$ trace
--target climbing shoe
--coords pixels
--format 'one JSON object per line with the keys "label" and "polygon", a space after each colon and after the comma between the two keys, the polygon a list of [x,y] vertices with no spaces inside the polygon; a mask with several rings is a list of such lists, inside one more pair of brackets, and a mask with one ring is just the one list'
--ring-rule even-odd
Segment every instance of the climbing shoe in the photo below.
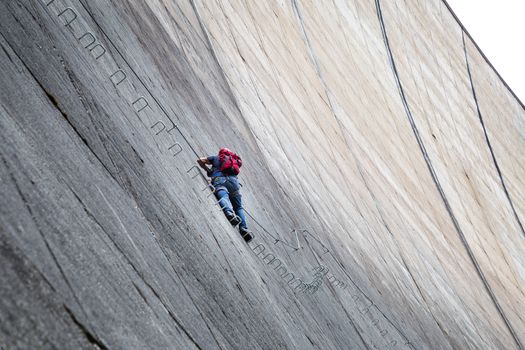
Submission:
{"label": "climbing shoe", "polygon": [[225,215],[229,222],[234,226],[238,225],[240,222],[240,220],[238,216],[237,216],[232,212],[226,212]]}
{"label": "climbing shoe", "polygon": [[252,233],[245,228],[240,228],[239,231],[241,235],[246,242],[250,242],[253,238],[254,237]]}

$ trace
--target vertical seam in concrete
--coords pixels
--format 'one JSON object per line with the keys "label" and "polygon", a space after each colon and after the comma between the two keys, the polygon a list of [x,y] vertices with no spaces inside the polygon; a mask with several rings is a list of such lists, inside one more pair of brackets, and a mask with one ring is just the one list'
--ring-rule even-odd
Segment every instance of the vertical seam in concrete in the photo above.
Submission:
{"label": "vertical seam in concrete", "polygon": [[438,178],[419,132],[408,104],[395,62],[388,38],[381,8],[380,0],[375,0],[376,10],[390,64],[398,89],[406,114],[420,149],[430,173],[433,181],[441,197],[447,211],[467,253],[473,264],[488,294],[492,301],[519,349],[523,349],[521,342],[511,324],[502,309],[497,299],[472,251],[460,226]]}
{"label": "vertical seam in concrete", "polygon": [[[344,141],[354,158],[363,181],[368,189],[368,186],[366,180],[360,168],[358,159],[345,136],[344,126],[339,119],[334,109],[330,95],[330,92],[321,71],[314,49],[313,49],[305,28],[303,18],[298,5],[297,0],[291,0],[292,7],[298,19],[302,35],[308,50],[308,53],[318,75],[326,94],[329,106],[332,113],[341,130]],[[376,305],[372,302],[383,316],[402,337],[409,341],[398,325],[388,318],[384,312]],[[372,300],[353,280],[347,272],[343,269],[345,274],[352,282],[357,289],[371,301]],[[339,265],[343,265],[330,252],[330,254]]]}
{"label": "vertical seam in concrete", "polygon": [[476,107],[478,117],[483,130],[484,136],[497,172],[503,189],[506,196],[510,205],[516,220],[519,226],[523,236],[525,237],[525,231],[521,221],[517,213],[512,200],[509,193],[500,168],[498,163],[489,137],[486,128],[480,108],[478,101],[477,96],[472,77],[465,39],[465,34],[462,30],[462,38],[466,64],[468,75],[473,97]]}

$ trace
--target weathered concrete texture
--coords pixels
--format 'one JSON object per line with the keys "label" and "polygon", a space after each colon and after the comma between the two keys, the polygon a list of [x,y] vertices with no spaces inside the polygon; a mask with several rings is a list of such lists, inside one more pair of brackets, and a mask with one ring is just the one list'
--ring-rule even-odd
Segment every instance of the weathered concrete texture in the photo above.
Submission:
{"label": "weathered concrete texture", "polygon": [[[501,80],[442,1],[219,1],[1,0],[0,5],[0,192],[0,349],[516,349],[525,345],[525,181],[525,109]],[[243,156],[242,190],[255,240],[247,245],[224,218],[194,167],[196,156],[210,154],[225,144]],[[312,294],[300,292],[313,279],[319,265],[329,268],[320,288]]]}

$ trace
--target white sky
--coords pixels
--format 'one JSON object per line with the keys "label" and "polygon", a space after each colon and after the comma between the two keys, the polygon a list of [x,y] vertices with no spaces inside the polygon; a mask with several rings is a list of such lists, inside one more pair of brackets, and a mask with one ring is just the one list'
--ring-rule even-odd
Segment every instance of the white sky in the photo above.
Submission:
{"label": "white sky", "polygon": [[446,0],[468,31],[502,77],[524,104],[525,101],[525,0]]}

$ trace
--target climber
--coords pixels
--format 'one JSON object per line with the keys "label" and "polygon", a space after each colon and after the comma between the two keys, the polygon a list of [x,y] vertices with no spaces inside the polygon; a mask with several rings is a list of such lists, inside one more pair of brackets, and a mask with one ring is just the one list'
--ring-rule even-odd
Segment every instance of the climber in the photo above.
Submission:
{"label": "climber", "polygon": [[[238,155],[226,148],[221,148],[216,156],[201,157],[197,161],[200,166],[206,171],[208,176],[211,177],[211,185],[214,193],[226,217],[233,226],[239,225],[239,231],[242,237],[248,242],[252,240],[253,236],[248,230],[244,210],[242,204],[242,197],[240,191],[240,185],[237,178],[242,164],[242,160]],[[207,165],[211,165],[210,169]]]}

